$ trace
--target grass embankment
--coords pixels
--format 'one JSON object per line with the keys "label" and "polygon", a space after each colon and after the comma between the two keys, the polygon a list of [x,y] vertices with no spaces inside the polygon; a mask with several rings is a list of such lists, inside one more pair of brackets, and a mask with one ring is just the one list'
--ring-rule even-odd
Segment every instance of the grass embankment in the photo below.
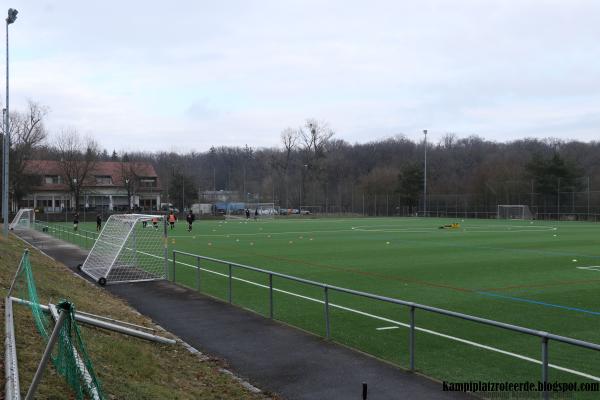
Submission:
{"label": "grass embankment", "polygon": [[[82,334],[97,374],[109,399],[266,399],[264,395],[251,393],[230,376],[221,371],[222,362],[213,359],[203,360],[192,354],[181,345],[162,345],[103,330],[88,327],[81,324]],[[32,249],[31,262],[41,303],[56,302],[66,298],[76,304],[76,309],[110,317],[153,328],[151,320],[139,314],[122,301],[74,275],[63,266]],[[26,392],[43,351],[43,342],[35,328],[29,307],[14,304],[17,349],[22,395]],[[7,240],[0,236],[0,295],[4,298],[25,247],[24,243],[13,237]],[[45,399],[59,399],[72,398],[72,394],[64,379],[58,375],[50,365],[45,373],[36,398]],[[1,346],[0,377],[0,399],[4,393],[4,346]],[[4,338],[4,301],[2,301],[0,329]],[[23,295],[22,289],[13,295]],[[161,335],[169,335],[163,331]]]}

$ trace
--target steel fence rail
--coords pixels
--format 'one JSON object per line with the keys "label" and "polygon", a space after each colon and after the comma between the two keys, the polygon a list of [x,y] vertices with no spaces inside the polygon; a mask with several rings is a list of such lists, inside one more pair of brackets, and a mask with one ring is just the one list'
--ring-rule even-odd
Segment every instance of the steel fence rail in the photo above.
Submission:
{"label": "steel fence rail", "polygon": [[[324,316],[326,337],[331,338],[329,312],[330,305],[329,300],[330,292],[334,291],[406,307],[410,310],[409,335],[409,348],[410,370],[415,371],[415,313],[417,309],[449,317],[468,321],[510,331],[537,337],[541,339],[541,346],[542,382],[547,383],[549,362],[548,355],[548,347],[551,340],[590,350],[600,351],[600,344],[594,343],[511,324],[435,307],[356,290],[336,286],[247,265],[177,250],[173,250],[173,268],[172,281],[175,282],[176,278],[175,274],[177,261],[177,255],[194,258],[196,259],[196,266],[190,266],[199,269],[196,273],[196,279],[199,283],[200,260],[207,261],[227,266],[227,273],[223,275],[228,279],[227,299],[230,304],[232,300],[232,281],[234,277],[233,270],[236,268],[261,273],[269,276],[269,317],[273,319],[273,276],[323,289],[324,299],[323,318]],[[548,398],[549,392],[544,388],[544,398]]]}

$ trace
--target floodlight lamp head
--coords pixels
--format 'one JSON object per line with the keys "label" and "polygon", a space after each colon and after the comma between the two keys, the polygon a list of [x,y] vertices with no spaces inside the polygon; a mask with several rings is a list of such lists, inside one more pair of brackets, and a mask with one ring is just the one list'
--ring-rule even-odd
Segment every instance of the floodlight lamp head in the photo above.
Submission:
{"label": "floodlight lamp head", "polygon": [[14,23],[17,17],[18,12],[16,9],[10,8],[8,10],[8,16],[6,19],[7,24],[11,24]]}

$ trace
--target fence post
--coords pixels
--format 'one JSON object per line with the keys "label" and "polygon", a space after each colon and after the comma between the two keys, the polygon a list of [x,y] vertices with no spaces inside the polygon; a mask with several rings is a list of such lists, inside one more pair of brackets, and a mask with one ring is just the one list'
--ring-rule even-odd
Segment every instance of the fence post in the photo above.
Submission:
{"label": "fence post", "polygon": [[200,274],[200,258],[198,257],[195,259],[197,260],[196,271],[196,283],[197,291],[200,291],[201,287]]}
{"label": "fence post", "polygon": [[232,301],[232,265],[230,264],[228,264],[228,301],[231,305]]}
{"label": "fence post", "polygon": [[544,386],[543,391],[543,399],[545,400],[549,399],[549,392],[547,387],[548,379],[548,336],[542,336],[542,382]]}
{"label": "fence post", "polygon": [[89,232],[85,231],[85,247],[87,250],[88,246],[88,233]]}
{"label": "fence post", "polygon": [[324,311],[325,315],[326,333],[326,338],[330,340],[330,329],[329,308],[329,303],[328,286],[324,286]]}
{"label": "fence post", "polygon": [[410,320],[409,343],[409,347],[410,367],[410,371],[414,372],[415,368],[415,309],[414,305],[410,305]]}
{"label": "fence post", "polygon": [[269,275],[269,310],[270,318],[273,319],[274,310],[273,309],[273,276],[271,272]]}
{"label": "fence post", "polygon": [[175,282],[176,268],[176,253],[177,252],[173,251],[173,260],[172,277],[172,281]]}

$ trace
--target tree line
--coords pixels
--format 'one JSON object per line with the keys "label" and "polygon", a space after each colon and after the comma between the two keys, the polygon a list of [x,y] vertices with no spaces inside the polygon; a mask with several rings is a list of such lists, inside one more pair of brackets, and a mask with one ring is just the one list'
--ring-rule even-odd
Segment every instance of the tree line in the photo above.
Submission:
{"label": "tree line", "polygon": [[[385,201],[388,214],[413,213],[425,207],[431,208],[436,200],[448,196],[467,196],[481,207],[492,210],[498,204],[559,205],[562,193],[592,191],[600,186],[600,143],[569,140],[527,138],[508,142],[497,142],[477,136],[460,137],[448,132],[437,143],[427,143],[427,204],[423,200],[423,166],[424,142],[412,140],[403,135],[362,143],[348,143],[325,122],[309,118],[298,127],[282,129],[279,146],[267,148],[212,146],[209,150],[180,153],[164,151],[127,153],[102,149],[94,139],[81,137],[74,129],[62,131],[50,141],[43,123],[48,109],[31,101],[27,110],[11,114],[11,195],[17,200],[26,195],[38,182],[24,171],[25,161],[31,159],[50,159],[62,162],[65,180],[74,194],[78,194],[85,179],[97,161],[120,161],[127,165],[139,162],[150,162],[157,172],[163,189],[163,198],[179,207],[205,201],[203,194],[207,191],[229,191],[238,194],[233,200],[255,202],[272,202],[284,208],[314,207],[323,211],[344,212],[364,209],[365,195],[370,206],[375,200],[375,214]],[[130,170],[132,177],[126,188],[129,194],[136,190],[134,171]]]}

